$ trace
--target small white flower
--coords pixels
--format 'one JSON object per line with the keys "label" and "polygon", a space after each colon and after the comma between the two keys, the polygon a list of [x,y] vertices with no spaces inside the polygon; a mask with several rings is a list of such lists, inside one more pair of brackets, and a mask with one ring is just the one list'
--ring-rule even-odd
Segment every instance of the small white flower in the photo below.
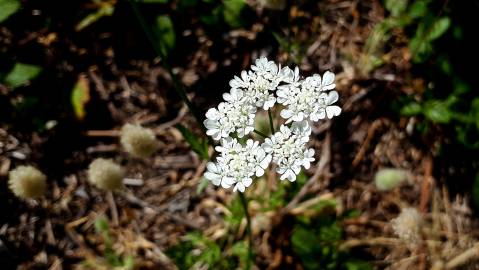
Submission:
{"label": "small white flower", "polygon": [[314,149],[306,149],[306,143],[308,142],[311,129],[309,125],[306,121],[301,121],[303,122],[293,123],[291,129],[284,125],[281,126],[279,131],[274,134],[271,138],[266,138],[263,147],[267,152],[272,154],[272,159],[275,164],[277,164],[277,172],[281,175],[280,179],[282,180],[287,179],[292,182],[296,180],[296,176],[301,172],[301,167],[309,168],[312,161],[314,161]]}
{"label": "small white flower", "polygon": [[209,109],[206,114],[207,119],[203,122],[207,130],[206,134],[217,140],[224,138],[229,137],[231,133],[237,132],[238,136],[241,138],[254,130],[254,119],[256,111],[256,107],[253,106],[244,102],[244,92],[238,89],[232,89],[230,93],[225,93],[223,96],[226,101],[219,104],[217,109],[213,108]]}
{"label": "small white flower", "polygon": [[247,103],[266,110],[274,106],[276,102],[276,97],[274,96],[274,92],[280,83],[291,76],[292,72],[288,67],[282,68],[276,65],[273,61],[269,61],[264,57],[256,60],[255,65],[252,65],[250,71],[242,71],[241,77],[235,76],[230,82],[231,89],[239,89],[243,90],[246,103]]}
{"label": "small white flower", "polygon": [[338,100],[338,94],[336,91],[324,92],[335,88],[334,79],[334,74],[330,72],[326,72],[321,80],[321,75],[316,74],[303,80],[299,80],[299,74],[296,68],[293,77],[290,73],[286,80],[289,84],[279,86],[277,92],[277,102],[287,107],[280,112],[280,116],[287,120],[286,123],[294,122],[298,122],[308,118],[312,121],[317,121],[326,117],[331,118],[340,114],[341,110],[340,107],[332,105]]}
{"label": "small white flower", "polygon": [[214,148],[221,154],[217,158],[215,163],[210,162],[207,166],[207,171],[204,176],[211,181],[215,185],[227,188],[234,186],[233,191],[239,190],[240,192],[244,192],[246,188],[252,184],[253,178],[255,176],[259,177],[263,175],[265,170],[270,164],[272,157],[259,144],[259,142],[249,139],[244,146],[235,139],[231,138],[226,138],[221,140],[221,145]]}

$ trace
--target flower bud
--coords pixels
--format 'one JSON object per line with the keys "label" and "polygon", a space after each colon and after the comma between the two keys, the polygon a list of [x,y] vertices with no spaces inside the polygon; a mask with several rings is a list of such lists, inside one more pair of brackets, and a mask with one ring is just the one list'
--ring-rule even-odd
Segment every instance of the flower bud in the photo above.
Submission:
{"label": "flower bud", "polygon": [[123,184],[124,172],[121,166],[108,159],[97,158],[89,165],[88,172],[88,178],[90,182],[99,188],[110,191],[122,189],[124,186]]}
{"label": "flower bud", "polygon": [[422,217],[415,208],[406,208],[401,211],[399,216],[391,221],[394,232],[399,238],[407,242],[414,244],[418,242],[421,238],[420,229],[421,231]]}
{"label": "flower bud", "polygon": [[391,168],[386,168],[388,169],[382,169],[377,172],[375,176],[375,182],[377,189],[383,191],[387,191],[392,189],[398,186],[405,180],[406,180],[407,176],[406,172],[403,170]]}
{"label": "flower bud", "polygon": [[37,169],[32,166],[19,166],[13,170],[9,172],[9,177],[8,184],[10,189],[17,197],[25,199],[28,198],[36,198],[40,197],[44,195],[46,191],[46,176],[41,172]]}
{"label": "flower bud", "polygon": [[147,157],[154,153],[158,148],[158,142],[154,133],[151,129],[145,128],[139,125],[126,124],[121,128],[121,133],[120,142],[125,151],[134,156],[139,157]]}

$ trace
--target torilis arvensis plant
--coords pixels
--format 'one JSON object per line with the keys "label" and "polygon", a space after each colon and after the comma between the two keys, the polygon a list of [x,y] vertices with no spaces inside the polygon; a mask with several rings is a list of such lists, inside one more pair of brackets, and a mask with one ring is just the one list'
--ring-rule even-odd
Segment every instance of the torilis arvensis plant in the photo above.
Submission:
{"label": "torilis arvensis plant", "polygon": [[[314,150],[307,147],[311,132],[311,122],[316,122],[326,117],[330,119],[341,114],[341,108],[333,104],[338,100],[338,94],[335,90],[334,74],[328,71],[321,76],[317,74],[306,78],[302,78],[297,67],[293,70],[288,67],[282,67],[264,58],[257,59],[251,70],[241,72],[241,77],[235,76],[229,83],[231,90],[223,95],[224,102],[220,103],[217,108],[212,108],[207,111],[204,123],[207,129],[207,135],[221,142],[215,149],[218,153],[216,161],[208,163],[207,170],[205,177],[215,185],[243,192],[252,184],[253,178],[262,176],[271,162],[275,164],[281,180],[295,181],[302,167],[308,169],[314,158]],[[252,138],[244,138],[254,131],[255,116],[259,109],[269,110],[277,104],[281,105],[280,115],[285,121],[274,134],[265,138],[263,142],[256,141]]]}

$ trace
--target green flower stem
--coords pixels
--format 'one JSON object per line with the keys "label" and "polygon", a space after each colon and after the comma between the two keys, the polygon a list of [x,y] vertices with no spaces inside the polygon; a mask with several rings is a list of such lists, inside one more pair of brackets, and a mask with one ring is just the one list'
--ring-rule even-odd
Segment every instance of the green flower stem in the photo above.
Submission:
{"label": "green flower stem", "polygon": [[274,126],[273,122],[272,113],[270,109],[268,109],[268,113],[270,126],[272,134],[276,133],[275,132]]}
{"label": "green flower stem", "polygon": [[246,270],[250,270],[251,269],[251,265],[253,261],[253,242],[251,226],[251,218],[249,214],[248,207],[248,202],[245,196],[242,192],[238,192],[239,197],[247,220],[247,224],[246,231],[248,235],[248,240],[249,244],[248,249],[248,260],[246,268]]}
{"label": "green flower stem", "polygon": [[187,96],[186,92],[178,77],[174,72],[167,60],[167,58],[164,52],[160,47],[160,44],[155,40],[153,32],[147,24],[140,11],[136,0],[127,0],[130,4],[134,13],[142,28],[147,38],[151,44],[156,53],[162,60],[162,64],[168,71],[172,79],[173,83],[174,89],[178,95],[182,100],[188,108],[195,118],[197,122],[206,134],[206,128],[203,123],[203,119]]}
{"label": "green flower stem", "polygon": [[263,137],[263,138],[267,138],[268,136],[265,134],[255,129],[256,130],[252,131],[259,135]]}

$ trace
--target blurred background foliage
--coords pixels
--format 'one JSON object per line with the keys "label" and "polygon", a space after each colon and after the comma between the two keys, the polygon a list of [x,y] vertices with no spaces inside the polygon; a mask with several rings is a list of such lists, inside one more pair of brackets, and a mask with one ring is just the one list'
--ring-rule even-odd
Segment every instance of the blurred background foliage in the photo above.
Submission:
{"label": "blurred background foliage", "polygon": [[[241,67],[244,59],[236,57],[256,48],[265,48],[273,55],[284,52],[287,56],[285,64],[301,64],[308,40],[297,38],[290,29],[303,25],[301,19],[292,18],[289,7],[313,5],[316,1],[299,0],[295,1],[258,1],[266,11],[261,19],[244,0],[72,0],[26,1],[16,0],[0,0],[0,22],[3,26],[0,41],[0,82],[2,86],[0,100],[0,121],[7,123],[17,130],[47,133],[54,129],[57,138],[77,139],[80,146],[82,130],[112,127],[114,122],[106,111],[104,101],[91,89],[93,84],[84,78],[92,66],[102,71],[105,77],[113,77],[117,69],[126,69],[132,65],[131,59],[152,59],[175,74],[175,67],[186,66],[190,56],[203,44],[192,31],[202,31],[209,38],[208,51],[212,59],[232,62],[229,66],[216,72],[202,82],[188,87],[188,92],[207,97],[220,93],[233,73]],[[419,131],[416,143],[427,145],[436,160],[435,170],[450,187],[453,192],[470,192],[479,208],[479,99],[476,65],[479,61],[476,18],[479,10],[478,1],[383,0],[384,18],[372,28],[357,64],[359,76],[370,77],[379,69],[390,64],[391,46],[404,45],[405,72],[403,85],[408,89],[386,106],[398,119],[404,117],[416,123],[415,128]],[[366,263],[356,260],[357,256],[337,249],[343,233],[339,224],[345,216],[337,216],[327,209],[334,208],[334,200],[315,205],[316,217],[297,216],[291,223],[293,233],[289,236],[290,247],[306,269],[318,269],[319,265],[327,269],[370,269]],[[179,245],[170,249],[168,253],[183,270],[198,264],[206,264],[212,269],[226,269],[245,266],[247,258],[246,242],[236,240],[228,257],[223,257],[221,251],[226,244],[235,240],[228,238],[212,241],[196,232],[187,235]],[[272,194],[264,205],[264,211],[284,206],[306,180],[300,177],[295,185],[286,187],[282,185]],[[254,28],[257,21],[265,23],[265,31],[259,31],[252,42],[238,40],[233,49],[224,37],[225,33],[235,30]],[[208,159],[207,140],[179,125],[179,130],[201,158]],[[238,202],[231,202],[231,230],[238,230],[243,214]],[[109,250],[114,265],[128,264]],[[98,225],[98,231],[109,241],[107,227]],[[61,141],[54,146],[65,145],[64,152],[70,152],[68,143]],[[180,100],[175,95],[167,93],[174,100]],[[169,116],[177,114],[173,109]]]}

